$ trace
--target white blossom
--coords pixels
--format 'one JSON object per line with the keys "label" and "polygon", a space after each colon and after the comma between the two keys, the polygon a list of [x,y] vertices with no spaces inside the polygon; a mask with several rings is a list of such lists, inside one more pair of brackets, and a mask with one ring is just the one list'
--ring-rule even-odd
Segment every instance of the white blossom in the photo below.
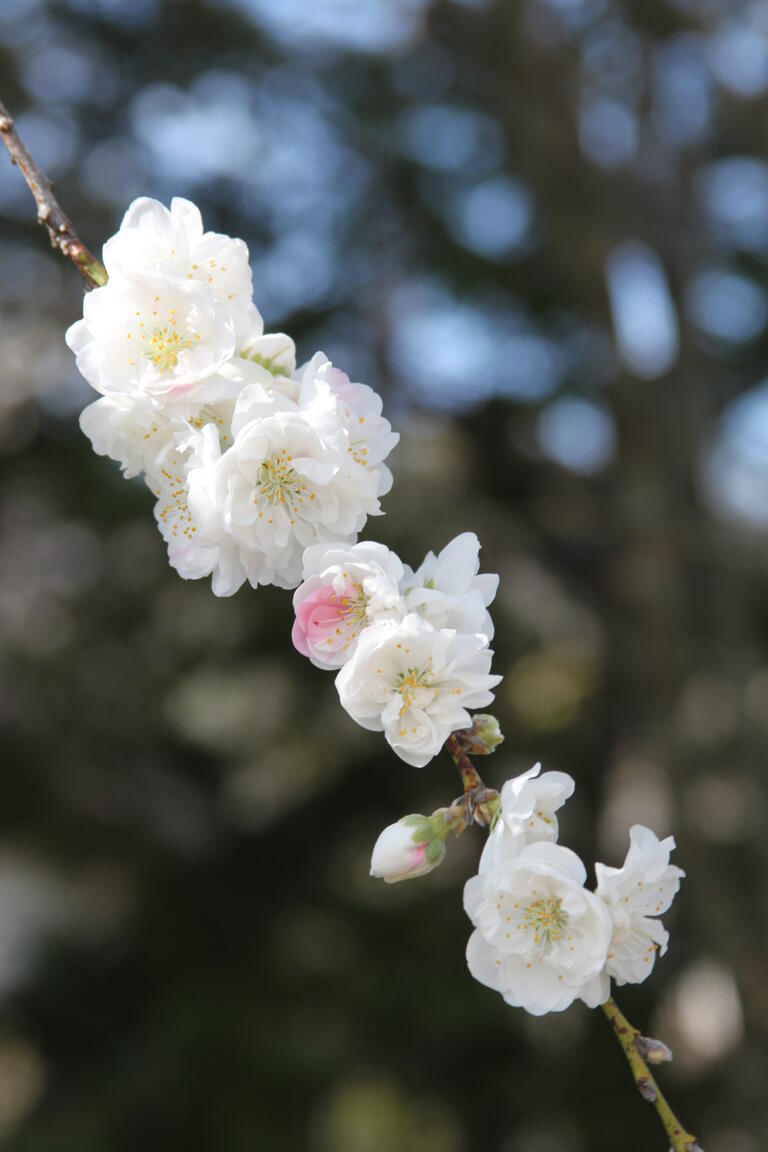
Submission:
{"label": "white blossom", "polygon": [[301,556],[306,547],[322,541],[353,541],[368,515],[378,512],[378,501],[370,486],[354,488],[343,482],[344,438],[342,430],[332,421],[288,406],[289,400],[273,398],[272,414],[259,416],[242,425],[237,409],[232,424],[234,442],[224,453],[217,453],[214,441],[201,464],[188,472],[189,505],[202,542],[214,546],[228,536],[238,546],[243,572],[253,586],[270,583],[293,589],[301,581]]}
{"label": "white blossom", "polygon": [[152,398],[157,404],[193,400],[202,403],[219,399],[224,388],[216,373],[235,351],[235,337],[232,321],[226,310],[199,281],[174,282],[142,273],[121,273],[111,277],[106,285],[85,295],[83,319],[69,327],[65,341],[75,354],[79,371],[98,392]]}
{"label": "white blossom", "polygon": [[157,200],[143,197],[135,200],[126,211],[119,230],[103,247],[103,259],[110,279],[122,272],[150,274],[162,279],[193,282],[205,285],[215,299],[221,302],[231,317],[239,337],[243,338],[257,326],[261,327],[261,318],[252,303],[252,276],[247,245],[241,240],[211,232],[204,232],[201,214],[196,205],[182,198],[174,198],[169,209]]}
{"label": "white blossom", "polygon": [[445,855],[445,841],[435,837],[429,819],[418,815],[405,817],[384,829],[373,847],[370,872],[371,876],[384,879],[388,884],[422,876],[434,870],[442,861]]}
{"label": "white blossom", "polygon": [[391,425],[382,415],[382,400],[368,385],[352,382],[346,374],[335,367],[322,352],[319,352],[296,372],[300,387],[300,404],[311,409],[316,403],[327,409],[330,398],[338,418],[346,433],[347,471],[351,484],[360,485],[362,474],[369,474],[374,480],[377,497],[385,495],[392,487],[392,474],[383,462],[399,441],[399,434],[392,432]]}
{"label": "white blossom", "polygon": [[558,821],[556,813],[573,793],[575,785],[571,776],[560,772],[547,772],[539,776],[541,765],[537,764],[527,772],[506,782],[501,789],[501,812],[486,842],[478,869],[482,872],[505,859],[514,857],[528,844],[543,841],[556,842],[558,837]]}
{"label": "white blossom", "polygon": [[483,635],[460,635],[452,630],[436,630],[419,616],[410,613],[400,622],[384,622],[367,627],[359,638],[356,653],[340,670],[336,683],[342,705],[357,723],[373,731],[383,731],[387,740],[398,756],[415,767],[423,767],[438,753],[451,732],[472,726],[468,709],[482,707],[492,702],[494,688],[502,677],[490,674],[492,654]]}
{"label": "white blossom", "polygon": [[[220,552],[220,543],[203,545],[198,535],[197,527],[193,522],[188,502],[188,491],[186,482],[187,464],[182,454],[174,453],[155,474],[147,475],[147,482],[157,498],[154,511],[158,527],[168,547],[168,561],[183,579],[198,579],[212,574],[217,570]],[[234,589],[242,584],[242,578]],[[214,588],[217,582],[214,578]]]}
{"label": "white blossom", "polygon": [[586,874],[583,863],[573,852],[561,846],[543,841],[523,847],[517,856],[493,865],[489,870],[468,880],[464,890],[464,907],[475,928],[467,946],[467,960],[471,974],[482,983],[500,992],[508,1004],[523,1008],[534,1015],[563,1010],[579,997],[592,1008],[609,997],[603,973],[611,935],[611,920],[604,902],[584,887]]}
{"label": "white blossom", "polygon": [[113,396],[102,396],[82,410],[79,423],[82,431],[89,439],[95,452],[118,462],[127,479],[160,466],[163,454],[173,448],[175,433],[174,422],[143,399],[118,394]]}
{"label": "white blossom", "polygon": [[147,473],[146,481],[156,497],[155,517],[162,535],[167,544],[169,562],[183,579],[197,579],[211,575],[215,595],[224,596],[233,594],[245,581],[245,573],[237,543],[223,533],[219,539],[203,541],[189,505],[189,473],[194,468],[204,467],[213,457],[218,458],[222,447],[230,438],[226,430],[229,421],[220,412],[226,413],[226,406],[221,405],[202,412],[194,421],[184,422],[184,435],[178,434],[173,448],[163,454],[156,466]]}
{"label": "white blossom", "polygon": [[[231,380],[238,389],[232,424],[232,430],[235,435],[254,420],[273,415],[278,411],[300,412],[297,387],[293,379],[273,372],[258,360],[237,356],[222,367],[221,374]],[[331,421],[331,428],[338,433],[338,421]]]}
{"label": "white blossom", "polygon": [[679,868],[669,863],[670,852],[675,848],[674,838],[670,837],[660,841],[650,829],[636,824],[630,831],[630,846],[622,868],[616,868],[597,863],[597,894],[605,903],[612,919],[612,936],[607,961],[607,971],[619,985],[643,982],[652,970],[657,952],[663,956],[667,948],[669,935],[657,917],[669,908],[685,873]]}
{"label": "white blossom", "polygon": [[399,558],[385,546],[372,542],[362,542],[354,545],[320,544],[308,548],[303,554],[303,581],[294,594],[293,602],[296,618],[291,636],[295,647],[319,668],[340,668],[354,653],[361,630],[371,624],[386,619],[401,619],[405,613],[398,586],[403,569]]}
{"label": "white blossom", "polygon": [[[211,574],[215,593],[230,596],[245,580],[294,588],[301,581],[303,549],[323,542],[353,545],[368,516],[381,514],[379,498],[392,484],[384,460],[399,439],[381,413],[381,399],[366,385],[353,383],[320,353],[297,370],[294,341],[284,333],[265,333],[261,316],[252,301],[252,275],[244,242],[203,229],[201,214],[193,203],[176,197],[168,208],[156,200],[141,197],[129,207],[118,232],[103,248],[108,283],[85,297],[83,316],[66,334],[80,371],[101,397],[82,412],[81,425],[97,452],[118,461],[127,477],[143,474],[157,499],[155,514],[173,565],[185,579]],[[396,573],[386,594],[403,614],[397,583],[403,571],[394,557]]]}
{"label": "white blossom", "polygon": [[161,470],[180,444],[184,446],[190,441],[190,432],[201,429],[207,423],[216,424],[224,447],[230,438],[230,427],[234,406],[232,401],[222,400],[208,405],[183,403],[169,404],[157,409],[147,398],[116,394],[101,397],[83,410],[80,417],[80,428],[89,439],[96,454],[108,456],[119,463],[127,479],[144,473],[153,474]]}
{"label": "white blossom", "polygon": [[484,634],[490,642],[494,633],[493,623],[487,609],[495,597],[499,580],[498,575],[488,574],[479,575],[479,541],[474,533],[463,533],[450,542],[437,556],[429,552],[419,568],[414,572],[406,566],[402,584],[408,611],[417,612],[437,628],[453,628],[460,632]]}

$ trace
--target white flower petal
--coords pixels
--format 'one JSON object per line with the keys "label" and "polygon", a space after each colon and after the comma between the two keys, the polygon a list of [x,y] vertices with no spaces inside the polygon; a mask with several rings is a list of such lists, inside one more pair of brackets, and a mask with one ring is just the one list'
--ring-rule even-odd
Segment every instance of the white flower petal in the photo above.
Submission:
{"label": "white flower petal", "polygon": [[500,992],[508,1004],[518,1006],[535,1015],[563,1010],[579,997],[591,1002],[604,991],[603,973],[611,932],[611,919],[603,902],[583,887],[587,872],[576,854],[554,844],[543,842],[523,847],[515,858],[496,863],[465,884],[464,907],[476,928],[467,949],[468,965],[477,979]]}
{"label": "white flower petal", "polygon": [[336,683],[342,705],[357,722],[369,728],[373,716],[377,716],[391,746],[408,763],[421,767],[437,754],[451,732],[472,725],[467,708],[483,706],[493,699],[492,689],[501,678],[490,674],[492,654],[483,636],[461,636],[450,630],[436,630],[414,613],[399,620],[373,624],[363,630],[354,653],[338,674]]}
{"label": "white flower petal", "polygon": [[657,917],[668,910],[685,872],[668,862],[675,845],[673,837],[660,841],[650,829],[636,824],[630,831],[631,844],[623,866],[619,869],[596,863],[597,894],[606,904],[612,919],[612,936],[607,968],[618,984],[643,982],[652,971],[657,952],[663,953],[667,948],[668,934]]}

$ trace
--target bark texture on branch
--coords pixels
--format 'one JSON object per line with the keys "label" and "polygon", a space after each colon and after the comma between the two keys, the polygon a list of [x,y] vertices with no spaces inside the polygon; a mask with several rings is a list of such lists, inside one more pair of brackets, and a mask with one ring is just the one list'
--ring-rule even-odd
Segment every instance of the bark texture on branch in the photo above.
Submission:
{"label": "bark texture on branch", "polygon": [[0,137],[8,150],[12,163],[19,168],[36,201],[38,222],[47,230],[52,246],[58,249],[75,264],[83,279],[87,290],[105,285],[108,277],[105,269],[78,237],[70,221],[53,194],[51,183],[35,163],[16,129],[13,118],[0,100]]}
{"label": "bark texture on branch", "polygon": [[[648,1052],[649,1046],[660,1043],[642,1036],[638,1029],[634,1028],[620,1010],[613,999],[609,999],[602,1007],[628,1062],[638,1090],[645,1101],[654,1105],[664,1127],[671,1146],[670,1152],[702,1152],[696,1141],[696,1137],[687,1131],[677,1118],[654,1078],[643,1054]],[[665,1045],[660,1045],[666,1052],[662,1059],[671,1059],[671,1054]]]}

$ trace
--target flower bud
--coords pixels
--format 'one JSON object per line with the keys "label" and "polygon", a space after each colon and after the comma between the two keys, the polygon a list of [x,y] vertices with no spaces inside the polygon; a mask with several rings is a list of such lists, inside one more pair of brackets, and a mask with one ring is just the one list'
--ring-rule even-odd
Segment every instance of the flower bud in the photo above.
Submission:
{"label": "flower bud", "polygon": [[648,1064],[656,1065],[673,1060],[673,1054],[670,1048],[662,1041],[641,1035],[636,1037],[635,1044],[641,1056]]}
{"label": "flower bud", "polygon": [[[443,838],[436,834],[435,822],[430,818],[415,814],[405,817],[384,829],[375,843],[372,854],[370,874],[391,883],[424,875],[431,871],[441,863],[445,853],[445,843]],[[444,828],[444,819],[440,822]]]}
{"label": "flower bud", "polygon": [[497,720],[494,716],[487,714],[476,714],[473,719],[472,727],[468,729],[457,731],[455,735],[465,751],[470,755],[486,755],[492,753],[499,744],[503,742],[504,738]]}

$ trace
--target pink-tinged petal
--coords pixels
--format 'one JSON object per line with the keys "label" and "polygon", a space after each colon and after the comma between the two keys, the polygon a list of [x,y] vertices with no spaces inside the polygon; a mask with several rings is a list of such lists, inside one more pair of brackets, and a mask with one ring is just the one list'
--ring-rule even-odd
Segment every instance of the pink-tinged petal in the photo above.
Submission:
{"label": "pink-tinged petal", "polygon": [[317,609],[317,592],[309,595],[299,606],[296,611],[296,621],[306,633],[308,631],[312,615]]}
{"label": "pink-tinged petal", "polygon": [[349,604],[360,596],[360,589],[351,583],[338,593],[331,584],[323,585],[312,592],[297,606],[293,636],[301,633],[301,648],[294,638],[295,646],[301,651],[306,647],[309,658],[323,666],[338,666],[344,662],[351,643],[356,637],[359,630],[349,618]]}
{"label": "pink-tinged petal", "polygon": [[409,872],[421,867],[424,862],[428,842],[425,841],[415,845],[410,854],[409,867]]}
{"label": "pink-tinged petal", "polygon": [[298,618],[294,623],[291,636],[294,646],[300,653],[306,657],[310,657],[310,652],[306,638],[306,634],[300,624]]}
{"label": "pink-tinged petal", "polygon": [[362,388],[359,384],[351,382],[348,375],[335,367],[330,367],[327,373],[327,380],[330,387],[334,394],[348,404],[352,404]]}
{"label": "pink-tinged petal", "polygon": [[315,604],[314,609],[309,615],[308,624],[308,632],[312,635],[317,634],[320,638],[331,628],[337,626],[339,621],[344,614],[337,598],[334,602],[323,601]]}

